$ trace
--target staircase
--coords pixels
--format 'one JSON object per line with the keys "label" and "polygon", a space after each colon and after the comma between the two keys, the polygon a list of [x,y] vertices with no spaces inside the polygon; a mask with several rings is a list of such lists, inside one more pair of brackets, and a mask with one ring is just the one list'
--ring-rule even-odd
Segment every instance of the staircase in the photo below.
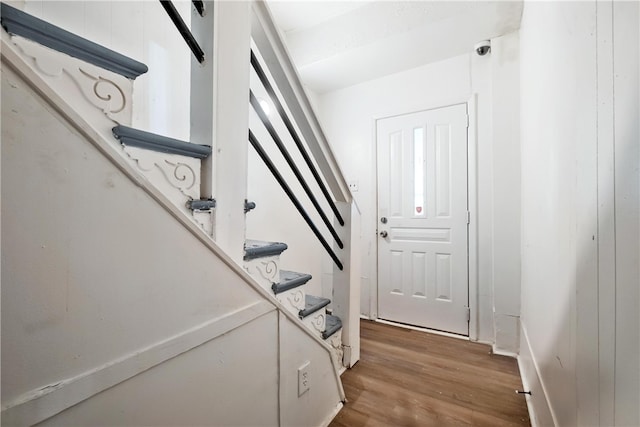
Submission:
{"label": "staircase", "polygon": [[[133,86],[131,80],[148,70],[145,65],[110,50],[2,3],[2,25],[11,35],[11,42],[37,65],[45,55],[50,63],[55,61],[58,68],[65,71],[77,69],[76,82],[88,83],[81,80],[79,76],[93,76],[84,70],[92,64],[91,70],[97,77],[90,78],[88,82],[94,82],[93,100],[104,100],[103,117],[96,118],[92,124],[105,135],[112,124],[110,141],[119,143],[123,159],[138,169],[147,180],[196,222],[207,234],[212,235],[211,214],[216,204],[215,199],[200,199],[201,161],[211,155],[211,147],[178,140],[127,126],[131,124],[131,109],[115,108],[113,97],[103,95],[97,90],[100,84],[109,85],[111,90],[122,95],[122,105],[131,105]],[[342,366],[342,353],[340,335],[342,323],[337,316],[330,316],[322,309],[331,302],[327,299],[305,294],[304,285],[313,277],[299,273],[279,271],[279,255],[288,247],[282,243],[247,241],[245,245],[245,269],[266,289],[273,293],[273,297],[284,305],[315,334],[330,343],[335,352],[335,358]],[[82,100],[70,97],[67,86],[60,84],[58,77],[39,68],[42,77],[47,78],[59,96],[74,100],[79,109],[83,107]],[[56,49],[60,54],[53,53],[50,49]],[[84,89],[85,96],[90,90]]]}
{"label": "staircase", "polygon": [[312,333],[326,341],[332,348],[336,366],[343,366],[342,358],[343,354],[341,337],[342,327],[342,322],[340,318],[327,312],[326,307],[331,303],[329,299],[305,293],[305,284],[312,279],[312,275],[290,271],[281,270],[279,264],[279,255],[288,248],[286,244],[277,242],[268,242],[249,240],[245,246],[244,267],[250,275],[290,312],[299,318]]}
{"label": "staircase", "polygon": [[[212,162],[212,146],[183,141],[132,127],[134,80],[149,70],[145,65],[1,2],[3,68],[6,62],[20,76],[31,83],[51,105],[89,139],[98,141],[98,148],[121,170],[159,202],[171,204],[165,208],[174,218],[191,223],[206,236],[212,248],[216,245],[216,212],[217,202],[203,184],[209,172],[203,162]],[[245,279],[251,286],[258,285],[278,311],[290,313],[285,318],[308,330],[307,334],[324,343],[330,351],[335,376],[353,363],[344,360],[343,320],[328,310],[330,299],[312,295],[305,290],[312,275],[280,269],[280,256],[288,247],[283,243],[246,240],[243,250],[242,268],[254,280]],[[32,411],[21,401],[14,405],[24,408],[22,413],[3,401],[3,416],[21,423],[40,422],[46,419]],[[344,266],[336,253],[293,196],[292,201],[342,272]],[[190,32],[185,39],[200,63],[205,61],[204,54]],[[326,215],[322,214],[325,223],[341,249],[343,244]],[[199,14],[203,15],[203,2],[193,2]],[[250,134],[250,143],[260,151],[260,143]],[[185,23],[171,17],[183,34]],[[344,223],[335,205],[330,201],[336,216]],[[338,378],[338,390],[343,401],[344,395]],[[171,16],[170,2],[162,2]],[[251,62],[256,68],[257,60],[252,52]],[[245,212],[254,206],[245,201]],[[275,171],[274,175],[279,182],[284,179]],[[287,424],[282,415],[279,424]],[[304,398],[304,392],[299,393],[297,399]],[[328,415],[330,421],[335,413]],[[323,187],[325,195],[330,193]]]}

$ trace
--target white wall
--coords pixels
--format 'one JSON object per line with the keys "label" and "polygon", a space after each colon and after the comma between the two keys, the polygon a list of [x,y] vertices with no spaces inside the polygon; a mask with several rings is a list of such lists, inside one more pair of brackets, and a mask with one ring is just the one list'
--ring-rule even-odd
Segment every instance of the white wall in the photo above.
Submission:
{"label": "white wall", "polygon": [[[319,114],[329,140],[348,181],[358,181],[359,189],[354,195],[363,213],[361,313],[376,318],[377,244],[376,224],[375,120],[383,117],[468,101],[475,95],[477,102],[477,190],[478,206],[470,208],[477,219],[478,240],[477,289],[469,289],[477,294],[478,306],[472,308],[478,327],[470,333],[475,339],[496,344],[498,350],[516,352],[518,343],[519,287],[519,220],[518,75],[518,35],[513,33],[493,40],[493,52],[488,56],[464,55],[318,96]],[[493,108],[500,101],[500,108]],[[496,241],[500,246],[496,252]]]}
{"label": "white wall", "polygon": [[539,425],[638,425],[640,393],[638,349],[638,222],[638,25],[638,4],[631,2],[562,2],[544,3],[526,3],[521,27],[522,255],[522,357],[520,361],[524,380],[534,393],[529,400],[532,416]]}
{"label": "white wall", "polygon": [[[133,127],[188,141],[190,132],[189,113],[190,74],[192,53],[158,1],[70,1],[28,0],[12,2],[16,7],[20,7],[26,12],[143,63],[149,67],[149,71],[137,78],[134,84]],[[191,16],[191,1],[181,0],[173,2],[188,26]]]}
{"label": "white wall", "polygon": [[638,223],[640,216],[640,81],[640,5],[636,2],[613,2],[613,40],[614,107],[615,171],[616,275],[616,314],[615,383],[615,422],[619,425],[640,424],[640,340],[638,336],[640,329],[636,329],[639,320],[640,296],[640,265],[637,261],[640,250],[640,227]]}

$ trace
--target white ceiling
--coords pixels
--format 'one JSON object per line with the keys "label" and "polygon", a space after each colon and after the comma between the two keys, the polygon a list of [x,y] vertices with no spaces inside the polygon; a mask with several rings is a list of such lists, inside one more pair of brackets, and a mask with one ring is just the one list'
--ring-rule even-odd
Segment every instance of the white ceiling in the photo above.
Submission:
{"label": "white ceiling", "polygon": [[319,94],[473,51],[474,44],[481,40],[493,38],[510,32],[519,28],[523,5],[522,0],[503,1],[302,1],[269,0],[269,5],[277,23],[285,35],[286,42],[303,81],[309,88]]}

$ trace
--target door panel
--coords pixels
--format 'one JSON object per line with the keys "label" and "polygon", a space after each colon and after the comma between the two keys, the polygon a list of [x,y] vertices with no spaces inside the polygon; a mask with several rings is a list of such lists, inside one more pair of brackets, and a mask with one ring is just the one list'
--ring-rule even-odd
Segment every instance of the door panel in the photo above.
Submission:
{"label": "door panel", "polygon": [[378,198],[379,230],[382,234],[378,238],[378,314],[380,318],[461,334],[468,335],[467,305],[468,301],[467,165],[467,107],[463,104],[379,120],[377,124]]}

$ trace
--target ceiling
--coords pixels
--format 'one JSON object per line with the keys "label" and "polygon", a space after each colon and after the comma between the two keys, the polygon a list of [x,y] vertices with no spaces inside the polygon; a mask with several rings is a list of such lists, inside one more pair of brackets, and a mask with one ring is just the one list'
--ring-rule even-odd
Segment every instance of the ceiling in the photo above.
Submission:
{"label": "ceiling", "polygon": [[322,93],[334,90],[473,51],[475,43],[511,32],[519,28],[523,5],[522,0],[506,1],[304,1],[268,0],[269,5],[277,24],[284,34],[288,47],[304,83],[313,91]]}

